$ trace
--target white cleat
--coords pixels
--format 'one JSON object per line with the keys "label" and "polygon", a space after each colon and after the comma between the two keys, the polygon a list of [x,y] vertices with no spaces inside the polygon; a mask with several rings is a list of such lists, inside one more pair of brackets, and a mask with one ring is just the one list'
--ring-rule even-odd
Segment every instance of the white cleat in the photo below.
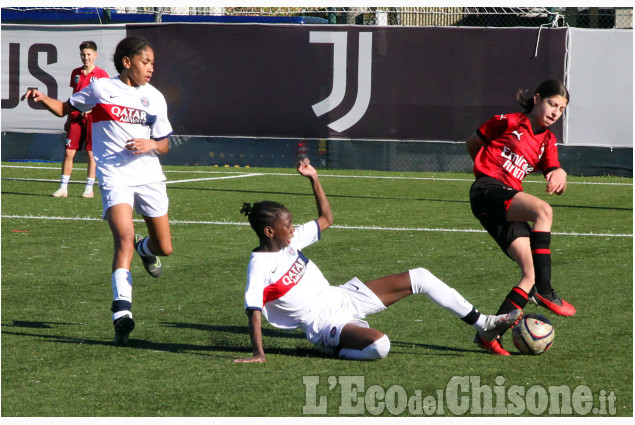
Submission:
{"label": "white cleat", "polygon": [[490,342],[494,340],[504,331],[516,324],[522,316],[523,312],[520,308],[509,313],[495,316],[491,314],[487,316],[483,330],[478,332],[478,335],[484,340]]}
{"label": "white cleat", "polygon": [[94,194],[92,188],[90,189],[86,188],[88,189],[85,189],[82,195],[83,198],[93,198],[94,196]]}
{"label": "white cleat", "polygon": [[59,197],[57,198],[63,197],[67,197],[68,195],[67,189],[65,188],[60,188],[51,195],[54,197]]}

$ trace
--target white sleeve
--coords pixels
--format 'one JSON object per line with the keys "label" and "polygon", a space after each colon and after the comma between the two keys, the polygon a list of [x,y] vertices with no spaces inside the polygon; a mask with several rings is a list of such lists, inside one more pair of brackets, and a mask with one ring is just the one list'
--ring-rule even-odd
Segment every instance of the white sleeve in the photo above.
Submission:
{"label": "white sleeve", "polygon": [[300,250],[320,240],[321,236],[321,232],[317,220],[313,220],[300,226],[295,229],[293,238],[291,241],[290,246],[295,249]]}
{"label": "white sleeve", "polygon": [[79,92],[73,94],[69,99],[70,105],[79,111],[84,112],[92,110],[97,104],[99,100],[98,92],[97,87],[96,81],[90,84]]}
{"label": "white sleeve", "polygon": [[156,140],[160,140],[165,138],[172,134],[173,130],[170,123],[168,119],[167,108],[167,104],[163,95],[160,95],[161,102],[161,106],[155,122],[151,124],[152,138]]}
{"label": "white sleeve", "polygon": [[247,283],[245,293],[245,310],[252,309],[262,310],[264,295],[264,290],[266,283],[266,277],[260,268],[254,265],[253,261],[250,262],[247,272]]}

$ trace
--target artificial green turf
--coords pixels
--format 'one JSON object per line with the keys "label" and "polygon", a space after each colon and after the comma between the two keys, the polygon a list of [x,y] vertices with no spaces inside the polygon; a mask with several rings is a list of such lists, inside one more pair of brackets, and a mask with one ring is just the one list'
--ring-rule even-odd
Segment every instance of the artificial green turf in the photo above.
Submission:
{"label": "artificial green turf", "polygon": [[[147,276],[138,258],[133,259],[135,329],[127,348],[112,345],[110,265],[112,260],[112,237],[106,223],[101,220],[101,199],[81,199],[81,184],[71,184],[69,199],[50,198],[58,183],[10,179],[58,179],[59,165],[43,164],[37,169],[2,167],[2,416],[303,416],[303,407],[315,404],[303,380],[320,378],[314,396],[324,397],[327,415],[361,413],[348,406],[351,393],[342,384],[364,381],[353,403],[364,415],[421,414],[419,409],[399,408],[399,401],[373,398],[370,389],[394,395],[398,391],[442,401],[445,410],[429,409],[433,415],[496,415],[479,407],[488,403],[487,395],[472,396],[471,389],[464,390],[469,404],[451,408],[452,384],[464,377],[501,393],[517,389],[536,395],[561,385],[573,391],[588,386],[599,409],[601,395],[616,395],[615,412],[597,410],[597,415],[633,416],[632,265],[632,178],[571,178],[567,192],[560,197],[544,195],[543,183],[525,182],[526,191],[549,201],[554,206],[553,284],[560,294],[579,309],[575,317],[563,318],[530,304],[525,311],[542,313],[552,320],[557,334],[552,348],[542,356],[513,355],[508,359],[485,354],[472,343],[473,329],[422,296],[410,297],[366,320],[389,336],[393,346],[388,358],[374,362],[352,362],[325,357],[308,343],[301,332],[284,332],[264,325],[266,364],[233,364],[233,359],[251,355],[243,299],[247,261],[258,240],[238,211],[242,203],[268,199],[282,202],[292,210],[296,225],[316,217],[315,204],[308,181],[289,169],[216,169],[209,167],[165,167],[169,181],[232,175],[195,173],[191,171],[267,173],[259,176],[169,184],[174,255],[164,260],[165,270],[160,280]],[[335,213],[335,226],[325,231],[321,242],[303,250],[333,284],[342,284],[355,275],[364,280],[423,266],[452,286],[483,312],[494,312],[519,277],[517,269],[473,219],[467,197],[471,178],[468,174],[396,173],[321,169],[322,181]],[[523,407],[508,396],[490,401],[507,409],[506,415],[568,415],[567,411],[532,410],[530,397],[522,397]],[[345,176],[424,177],[430,180],[352,178]],[[82,181],[84,171],[78,168],[72,177]],[[453,229],[457,232],[425,231],[420,229]],[[515,354],[509,335],[505,346]],[[145,226],[138,221],[137,232],[145,233]],[[585,411],[580,405],[571,415]],[[574,183],[623,183],[618,185]]]}

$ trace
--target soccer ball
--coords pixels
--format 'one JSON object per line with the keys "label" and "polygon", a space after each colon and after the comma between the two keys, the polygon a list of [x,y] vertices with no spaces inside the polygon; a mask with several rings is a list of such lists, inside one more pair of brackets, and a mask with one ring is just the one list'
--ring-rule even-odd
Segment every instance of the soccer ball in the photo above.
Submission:
{"label": "soccer ball", "polygon": [[553,326],[547,318],[539,314],[531,313],[524,315],[518,323],[513,329],[512,334],[514,344],[519,351],[524,354],[539,355],[543,353],[549,349],[553,342],[555,334]]}

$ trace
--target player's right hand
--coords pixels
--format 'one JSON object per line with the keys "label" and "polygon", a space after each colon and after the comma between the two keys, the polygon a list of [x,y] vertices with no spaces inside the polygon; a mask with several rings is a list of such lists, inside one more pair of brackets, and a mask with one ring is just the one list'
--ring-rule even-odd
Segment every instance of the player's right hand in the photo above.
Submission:
{"label": "player's right hand", "polygon": [[26,93],[25,93],[21,99],[22,100],[28,99],[29,97],[33,98],[34,101],[37,102],[41,101],[46,95],[42,93],[36,88],[29,88]]}

